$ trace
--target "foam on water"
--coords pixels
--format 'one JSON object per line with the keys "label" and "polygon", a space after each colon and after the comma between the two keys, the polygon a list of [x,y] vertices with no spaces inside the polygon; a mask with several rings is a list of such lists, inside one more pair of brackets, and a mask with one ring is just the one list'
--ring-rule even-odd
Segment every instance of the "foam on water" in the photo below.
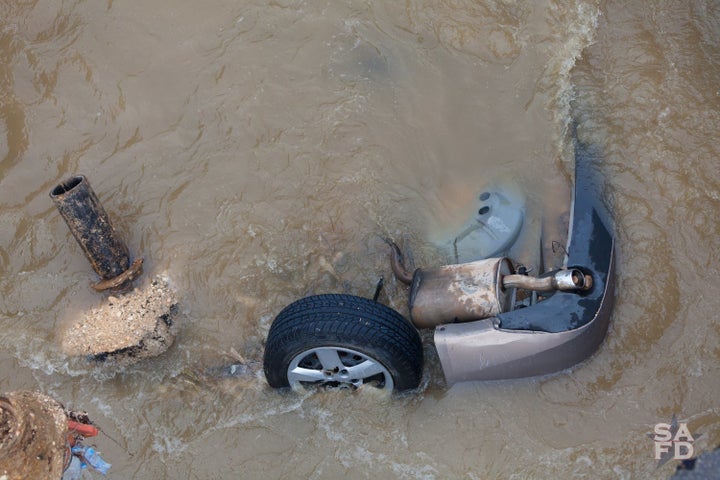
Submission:
{"label": "foam on water", "polygon": [[569,126],[573,119],[571,104],[576,92],[572,82],[571,72],[582,52],[593,42],[598,26],[598,21],[601,14],[600,7],[593,3],[580,0],[574,2],[564,3],[556,7],[557,13],[560,17],[565,17],[565,29],[562,41],[546,66],[546,73],[543,80],[549,84],[545,86],[554,90],[553,99],[553,104],[549,106],[557,124],[560,128],[557,147],[560,152],[567,149],[567,134]]}

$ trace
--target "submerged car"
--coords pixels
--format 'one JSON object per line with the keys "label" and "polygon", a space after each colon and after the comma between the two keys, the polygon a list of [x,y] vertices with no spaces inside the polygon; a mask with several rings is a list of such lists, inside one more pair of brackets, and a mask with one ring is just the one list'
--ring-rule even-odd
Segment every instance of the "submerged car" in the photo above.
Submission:
{"label": "submerged car", "polygon": [[567,241],[564,250],[564,267],[532,277],[507,258],[502,256],[428,269],[405,270],[402,251],[390,241],[394,271],[398,279],[409,284],[409,319],[374,299],[338,294],[315,295],[298,300],[281,311],[272,323],[266,343],[263,363],[266,379],[272,387],[308,388],[314,386],[354,388],[367,384],[383,389],[403,390],[416,388],[422,379],[423,349],[418,329],[434,328],[434,342],[447,384],[466,381],[506,379],[542,375],[565,369],[589,357],[601,344],[607,331],[614,298],[614,237],[609,217],[600,199],[600,184],[596,169],[599,157],[596,149],[575,139],[575,179]]}

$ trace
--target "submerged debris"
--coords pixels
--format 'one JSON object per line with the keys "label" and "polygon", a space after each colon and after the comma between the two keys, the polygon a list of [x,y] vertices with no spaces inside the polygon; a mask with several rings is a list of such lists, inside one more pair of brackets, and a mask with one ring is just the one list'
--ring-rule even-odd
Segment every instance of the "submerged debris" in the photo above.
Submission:
{"label": "submerged debris", "polygon": [[43,393],[32,391],[17,391],[0,396],[0,480],[21,480],[32,479],[55,480],[73,480],[81,478],[83,469],[89,466],[105,476],[111,465],[103,460],[93,447],[83,445],[83,440],[87,437],[95,437],[99,432],[85,412],[75,412],[67,410],[57,401]]}
{"label": "submerged debris", "polygon": [[76,175],[57,185],[50,193],[50,196],[93,268],[103,280],[92,286],[97,291],[111,290],[116,291],[126,291],[131,288],[133,280],[142,274],[142,258],[136,259],[131,266],[129,251],[125,243],[115,230],[107,214],[85,175]]}
{"label": "submerged debris", "polygon": [[62,406],[55,400],[40,392],[13,392],[0,396],[0,479],[6,480],[27,479],[61,479],[66,452],[65,434],[67,430],[67,419]]}
{"label": "submerged debris", "polygon": [[83,317],[72,323],[63,334],[62,347],[66,354],[73,356],[87,356],[94,360],[111,362],[116,365],[129,365],[143,358],[156,356],[164,352],[172,345],[176,332],[175,321],[178,311],[178,304],[175,294],[164,277],[158,276],[145,288],[137,288],[127,294],[119,297],[109,296],[101,306],[90,311]]}

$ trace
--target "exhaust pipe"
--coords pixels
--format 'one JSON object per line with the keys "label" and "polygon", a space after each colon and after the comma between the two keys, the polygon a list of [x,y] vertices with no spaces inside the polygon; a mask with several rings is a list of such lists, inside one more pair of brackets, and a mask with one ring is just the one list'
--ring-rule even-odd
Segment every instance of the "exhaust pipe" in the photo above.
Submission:
{"label": "exhaust pipe", "polygon": [[50,192],[50,196],[96,273],[102,278],[100,282],[91,286],[97,291],[111,290],[122,291],[130,288],[133,280],[142,273],[142,258],[136,259],[131,266],[128,248],[116,232],[110,220],[85,176],[78,174],[59,184]]}
{"label": "exhaust pipe", "polygon": [[525,275],[514,274],[503,276],[502,283],[504,288],[517,288],[540,292],[589,290],[592,286],[592,276],[583,274],[579,269],[568,269],[566,270],[560,270],[551,275],[544,277],[532,277]]}
{"label": "exhaust pipe", "polygon": [[486,259],[462,264],[450,265],[429,269],[417,269],[410,273],[406,269],[402,252],[394,242],[388,241],[391,247],[391,267],[398,280],[410,286],[409,301],[410,318],[417,328],[431,328],[441,324],[470,321],[491,317],[510,310],[511,305],[511,288],[517,288],[539,292],[562,291],[580,291],[589,290],[592,286],[592,278],[577,269],[561,270],[545,277],[537,278],[513,273],[510,261],[506,257]]}

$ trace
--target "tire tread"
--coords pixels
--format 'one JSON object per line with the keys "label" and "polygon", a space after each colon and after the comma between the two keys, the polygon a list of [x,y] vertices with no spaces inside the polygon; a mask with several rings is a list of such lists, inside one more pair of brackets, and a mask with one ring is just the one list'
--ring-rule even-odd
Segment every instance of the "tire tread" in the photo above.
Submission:
{"label": "tire tread", "polygon": [[413,325],[397,312],[386,306],[362,297],[340,294],[325,294],[303,298],[289,305],[278,314],[271,326],[265,348],[264,363],[265,376],[272,387],[288,387],[287,370],[290,360],[304,349],[330,345],[349,348],[365,353],[383,363],[393,377],[396,389],[400,390],[418,387],[422,372],[423,350],[419,334]]}

